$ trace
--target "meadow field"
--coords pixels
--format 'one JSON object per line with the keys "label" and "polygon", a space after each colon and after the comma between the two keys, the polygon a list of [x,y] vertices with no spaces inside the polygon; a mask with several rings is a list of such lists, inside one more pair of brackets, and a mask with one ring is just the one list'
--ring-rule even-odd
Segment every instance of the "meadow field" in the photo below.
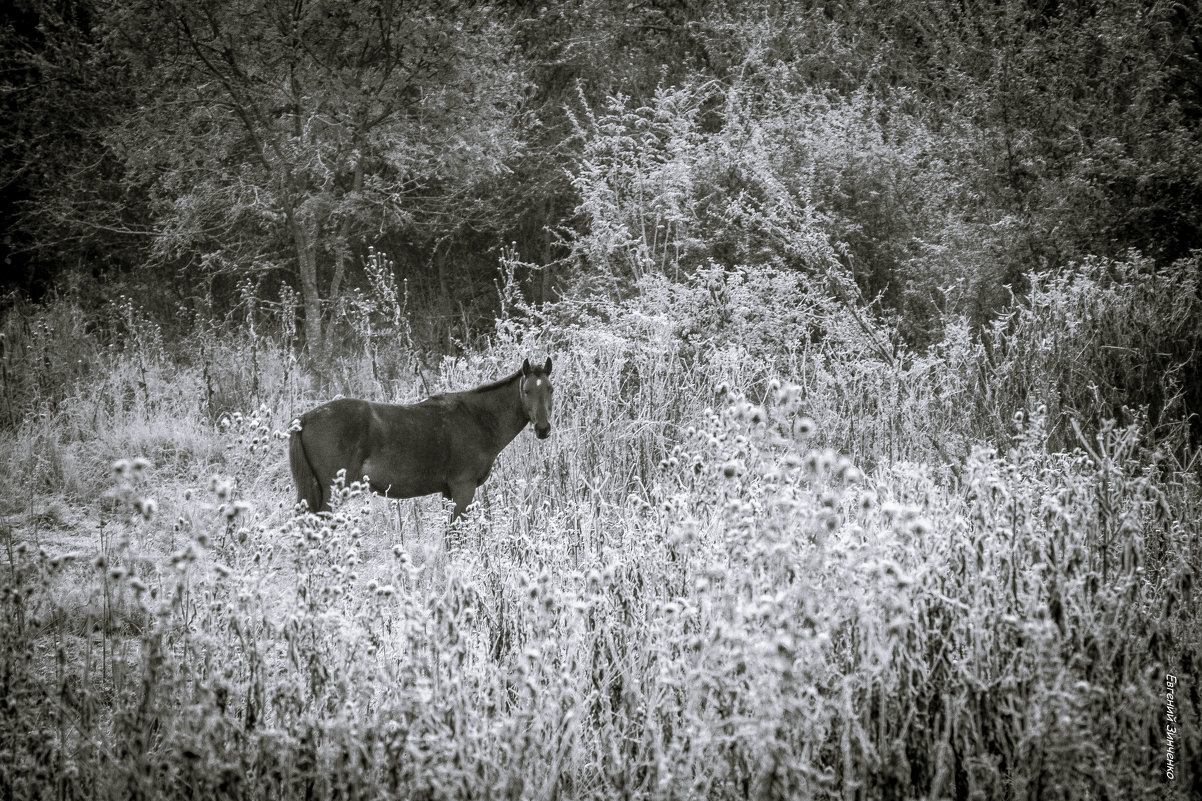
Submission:
{"label": "meadow field", "polygon": [[[3,525],[0,790],[2,798],[971,798],[1193,798],[1200,787],[1198,587],[1202,498],[1187,432],[1126,408],[1124,421],[1064,414],[1075,370],[1094,377],[1138,372],[1128,360],[1174,303],[1197,304],[1197,269],[1137,276],[1127,264],[1094,265],[1060,281],[1034,279],[1032,298],[982,341],[953,328],[927,353],[882,349],[890,334],[795,272],[714,270],[682,283],[648,278],[630,299],[527,306],[511,286],[494,331],[458,356],[427,364],[407,344],[405,327],[349,326],[341,353],[320,371],[299,357],[281,306],[250,299],[239,315],[171,343],[130,298],[91,318],[69,298],[12,307],[4,319]],[[502,455],[460,532],[448,537],[448,507],[436,497],[394,503],[346,485],[331,517],[296,514],[285,439],[292,416],[338,393],[401,402],[486,382],[546,353],[554,356],[555,407],[548,441],[524,432]],[[399,297],[375,296],[376,320],[387,320]]]}
{"label": "meadow field", "polygon": [[[1202,10],[1171,0],[839,0],[493,0],[18,0],[0,8],[0,801],[330,800],[1194,801],[1202,796],[1202,83]],[[454,529],[441,496],[389,501],[347,475],[328,515],[298,512],[287,453],[296,417],[340,395],[401,404],[507,377],[526,360],[554,360],[550,438],[520,433]]]}

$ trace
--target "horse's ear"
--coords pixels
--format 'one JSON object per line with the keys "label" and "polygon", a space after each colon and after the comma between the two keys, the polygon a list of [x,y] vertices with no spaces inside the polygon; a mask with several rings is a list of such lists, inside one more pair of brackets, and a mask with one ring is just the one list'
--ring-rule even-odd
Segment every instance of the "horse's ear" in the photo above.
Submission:
{"label": "horse's ear", "polygon": [[521,369],[522,375],[528,377],[530,374],[532,369],[530,364],[528,358],[524,360]]}
{"label": "horse's ear", "polygon": [[549,356],[546,360],[544,367],[544,372],[549,375],[552,371],[552,361]]}

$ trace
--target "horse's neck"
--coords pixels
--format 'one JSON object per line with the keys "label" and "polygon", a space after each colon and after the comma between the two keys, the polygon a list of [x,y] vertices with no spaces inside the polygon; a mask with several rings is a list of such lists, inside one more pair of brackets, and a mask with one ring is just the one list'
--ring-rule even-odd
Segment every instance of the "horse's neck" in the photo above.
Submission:
{"label": "horse's neck", "polygon": [[480,408],[486,411],[496,421],[492,433],[495,439],[494,446],[498,453],[514,439],[528,424],[528,419],[522,407],[519,395],[520,379],[515,377],[512,381],[476,393],[476,400]]}

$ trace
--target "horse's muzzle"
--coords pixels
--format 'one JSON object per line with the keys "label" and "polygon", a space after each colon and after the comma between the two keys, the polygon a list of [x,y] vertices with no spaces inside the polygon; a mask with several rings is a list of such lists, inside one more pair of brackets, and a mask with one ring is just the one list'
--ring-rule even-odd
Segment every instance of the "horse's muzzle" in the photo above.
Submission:
{"label": "horse's muzzle", "polygon": [[536,436],[540,439],[546,439],[550,435],[551,427],[548,425],[544,427],[535,426],[535,430]]}

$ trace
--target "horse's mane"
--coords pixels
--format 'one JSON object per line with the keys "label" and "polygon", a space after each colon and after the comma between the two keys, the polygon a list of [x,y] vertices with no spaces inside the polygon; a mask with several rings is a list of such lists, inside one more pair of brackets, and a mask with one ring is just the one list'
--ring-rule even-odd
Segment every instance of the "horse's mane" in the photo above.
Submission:
{"label": "horse's mane", "polygon": [[519,378],[521,374],[521,369],[520,369],[511,374],[486,384],[478,386],[467,391],[473,393],[479,393],[486,392],[506,386]]}

